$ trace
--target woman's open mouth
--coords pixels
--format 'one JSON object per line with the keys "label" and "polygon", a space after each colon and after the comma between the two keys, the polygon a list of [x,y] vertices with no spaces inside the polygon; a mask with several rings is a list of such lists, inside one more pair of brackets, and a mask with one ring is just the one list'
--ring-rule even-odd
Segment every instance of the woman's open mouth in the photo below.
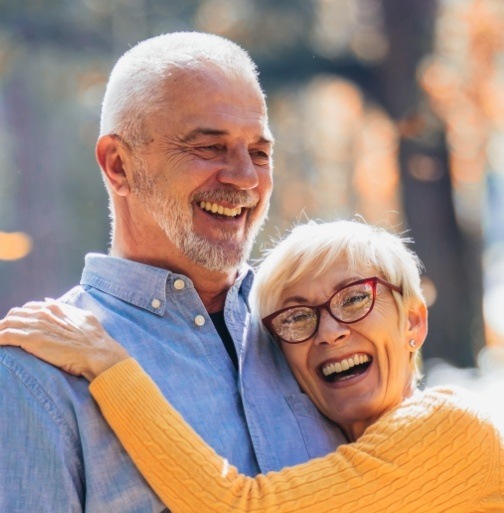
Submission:
{"label": "woman's open mouth", "polygon": [[362,353],[357,353],[355,354],[337,361],[332,361],[321,365],[317,371],[323,380],[329,383],[334,383],[344,381],[360,375],[364,373],[368,369],[372,362],[372,358],[370,355]]}

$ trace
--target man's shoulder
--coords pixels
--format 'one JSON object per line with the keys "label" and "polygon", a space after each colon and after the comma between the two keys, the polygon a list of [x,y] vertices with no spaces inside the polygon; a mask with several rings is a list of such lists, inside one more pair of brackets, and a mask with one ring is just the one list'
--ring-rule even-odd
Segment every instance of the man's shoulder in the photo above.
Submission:
{"label": "man's shoulder", "polygon": [[93,303],[89,294],[86,290],[82,285],[76,285],[58,298],[58,300],[71,305],[81,308],[85,308]]}
{"label": "man's shoulder", "polygon": [[[41,511],[65,511],[70,500],[85,502],[80,488],[85,486],[87,504],[103,504],[105,509],[112,511],[153,511],[161,507],[152,492],[139,477],[136,470],[101,416],[88,390],[88,384],[86,380],[65,373],[14,347],[0,347],[0,412],[0,435],[3,451],[0,461],[0,487],[6,483],[5,478],[15,480],[5,488],[5,496],[0,498],[0,504],[30,504],[26,511],[31,511],[39,497],[45,497]],[[22,482],[26,488],[26,474],[38,485],[21,492]],[[19,499],[20,492],[24,498]]]}
{"label": "man's shoulder", "polygon": [[32,382],[42,383],[47,381],[47,384],[55,384],[60,380],[65,381],[65,373],[59,369],[39,359],[17,347],[4,346],[0,348],[0,373],[3,368],[14,377],[24,384],[28,384]]}
{"label": "man's shoulder", "polygon": [[[76,403],[92,402],[88,389],[88,384],[85,379],[73,376],[41,360],[17,347],[0,346],[0,388],[8,392],[0,395],[0,405],[3,409],[10,403],[18,403],[24,405],[25,409],[36,408],[46,412],[56,423],[67,422],[73,422],[75,406]],[[61,297],[60,300],[82,308],[86,308],[86,291],[80,286],[75,286]]]}
{"label": "man's shoulder", "polygon": [[[9,394],[0,394],[7,401],[22,398],[27,401],[32,400],[50,409],[55,404],[55,410],[59,409],[62,411],[67,407],[73,408],[72,404],[76,400],[90,398],[87,381],[83,378],[72,376],[58,368],[43,361],[17,347],[0,346],[0,386],[8,390]],[[86,308],[86,292],[82,287],[76,286],[63,295],[60,300],[82,308]]]}
{"label": "man's shoulder", "polygon": [[[85,379],[72,376],[57,368],[33,356],[19,348],[5,346],[0,348],[0,383],[13,382],[17,382],[20,386],[21,390],[38,396],[42,395],[46,397],[53,394],[64,395],[74,395],[76,389],[83,395],[87,390],[87,383]],[[12,394],[13,388],[9,386],[7,389]],[[0,394],[4,398],[10,394]],[[72,390],[71,394],[68,392]]]}
{"label": "man's shoulder", "polygon": [[61,296],[60,295],[59,300],[64,302],[67,303],[73,304],[81,296],[86,293],[81,285],[76,285]]}
{"label": "man's shoulder", "polygon": [[88,391],[87,382],[82,378],[71,376],[16,347],[0,347],[0,389],[5,390],[0,395],[0,416],[15,415],[18,422],[31,418],[38,419],[37,422],[43,422],[47,429],[51,424],[71,446],[76,446],[78,442],[78,429],[75,417],[76,405],[80,408],[87,402],[91,406],[92,400]]}
{"label": "man's shoulder", "polygon": [[90,311],[99,318],[101,323],[105,325],[110,315],[119,310],[125,309],[127,304],[123,300],[106,291],[102,291],[86,285],[77,285],[58,298],[58,301],[66,303],[81,309]]}

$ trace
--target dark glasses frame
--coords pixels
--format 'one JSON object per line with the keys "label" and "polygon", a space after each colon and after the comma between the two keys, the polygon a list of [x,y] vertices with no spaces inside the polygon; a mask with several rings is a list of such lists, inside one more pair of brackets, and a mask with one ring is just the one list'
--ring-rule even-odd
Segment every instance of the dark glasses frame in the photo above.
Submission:
{"label": "dark glasses frame", "polygon": [[[262,323],[271,334],[277,339],[289,344],[296,344],[304,342],[308,340],[314,336],[318,330],[320,319],[320,313],[323,308],[337,321],[344,324],[352,324],[358,322],[368,316],[373,310],[376,298],[376,288],[379,283],[402,295],[403,291],[402,287],[394,285],[376,276],[355,281],[347,284],[339,288],[332,294],[328,300],[321,304],[317,305],[294,305],[285,307],[270,314],[262,319]],[[372,283],[373,298],[371,305],[366,313],[357,319],[350,321],[343,321],[334,315],[330,308],[330,304],[333,298],[344,289],[364,283]],[[298,341],[293,341],[285,340],[276,333],[273,327],[273,322],[276,317],[286,311],[298,308],[309,308],[315,311],[316,318],[316,322],[314,330],[310,336]]]}

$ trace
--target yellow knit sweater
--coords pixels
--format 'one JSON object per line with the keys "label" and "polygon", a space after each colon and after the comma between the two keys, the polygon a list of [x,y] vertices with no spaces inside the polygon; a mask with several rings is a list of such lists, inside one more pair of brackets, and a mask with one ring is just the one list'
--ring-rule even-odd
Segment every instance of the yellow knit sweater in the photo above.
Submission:
{"label": "yellow knit sweater", "polygon": [[427,513],[450,512],[459,513],[504,512],[504,443],[497,430],[468,404],[463,391],[454,389],[434,389],[417,393],[369,427],[357,442],[341,446],[332,454],[294,467],[252,478],[241,475],[201,440],[166,401],[152,381],[132,358],[113,367],[93,381],[90,388],[104,415],[139,469],[162,500],[175,513],[231,512],[362,513],[423,512]]}

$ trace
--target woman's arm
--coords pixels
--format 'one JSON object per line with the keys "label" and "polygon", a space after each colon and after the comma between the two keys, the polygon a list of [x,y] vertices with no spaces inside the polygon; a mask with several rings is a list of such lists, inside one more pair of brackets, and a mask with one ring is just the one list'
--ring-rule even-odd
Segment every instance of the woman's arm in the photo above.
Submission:
{"label": "woman's arm", "polygon": [[[453,404],[441,393],[426,394],[419,399],[410,400],[372,425],[356,443],[343,446],[328,456],[288,469],[251,478],[241,475],[202,441],[170,406],[152,381],[118,343],[111,339],[93,316],[68,305],[49,303],[31,303],[20,309],[14,309],[0,324],[0,345],[15,345],[71,373],[93,379],[91,390],[103,413],[136,464],[159,496],[174,513],[202,511],[209,512],[333,512],[344,513],[388,511],[393,512],[428,511],[432,513],[452,511],[463,512],[504,510],[502,482],[503,449],[501,440],[492,428]],[[476,507],[480,496],[483,506]]]}
{"label": "woman's arm", "polygon": [[175,513],[202,511],[219,513],[232,512],[275,512],[318,513],[331,512],[346,513],[387,511],[472,512],[475,501],[481,495],[502,507],[504,500],[494,482],[495,494],[485,492],[482,482],[498,468],[491,464],[492,453],[502,458],[502,448],[491,450],[495,432],[472,416],[451,406],[442,393],[427,395],[420,402],[410,401],[408,405],[393,412],[372,426],[358,442],[340,447],[336,452],[305,464],[252,478],[241,475],[200,439],[169,404],[135,360],[129,359],[113,367],[92,382],[90,388],[104,415],[141,472],[165,504]]}

